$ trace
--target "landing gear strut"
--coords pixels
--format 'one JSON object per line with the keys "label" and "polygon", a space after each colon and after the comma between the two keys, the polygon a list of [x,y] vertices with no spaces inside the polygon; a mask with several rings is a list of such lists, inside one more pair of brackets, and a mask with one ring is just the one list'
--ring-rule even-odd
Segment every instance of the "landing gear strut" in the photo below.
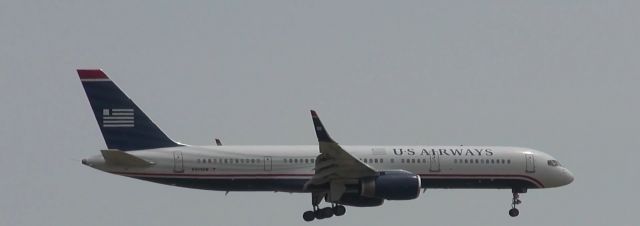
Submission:
{"label": "landing gear strut", "polygon": [[519,215],[519,211],[516,207],[516,205],[523,203],[522,202],[519,198],[519,194],[522,193],[526,193],[526,188],[512,188],[512,195],[513,193],[512,203],[511,207],[512,207],[509,211],[509,216],[513,217],[517,217]]}

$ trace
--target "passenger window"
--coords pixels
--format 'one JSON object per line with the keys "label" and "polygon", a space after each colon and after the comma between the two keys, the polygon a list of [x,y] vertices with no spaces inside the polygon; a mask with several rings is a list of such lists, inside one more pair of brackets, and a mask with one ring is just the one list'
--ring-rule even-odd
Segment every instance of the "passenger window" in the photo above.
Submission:
{"label": "passenger window", "polygon": [[314,163],[315,161],[315,159],[311,159],[311,163]]}
{"label": "passenger window", "polygon": [[380,159],[380,163],[383,163],[383,160],[385,159]]}
{"label": "passenger window", "polygon": [[501,161],[502,164],[505,164],[505,160],[503,158]]}
{"label": "passenger window", "polygon": [[508,162],[506,163],[511,164],[511,160],[510,159],[506,161]]}
{"label": "passenger window", "polygon": [[392,157],[390,160],[391,163],[394,163],[394,159]]}
{"label": "passenger window", "polygon": [[491,159],[491,163],[494,164],[494,159]]}
{"label": "passenger window", "polygon": [[475,159],[475,163],[478,164],[479,162],[479,160],[477,159]]}
{"label": "passenger window", "polygon": [[374,163],[378,163],[378,159],[374,159]]}

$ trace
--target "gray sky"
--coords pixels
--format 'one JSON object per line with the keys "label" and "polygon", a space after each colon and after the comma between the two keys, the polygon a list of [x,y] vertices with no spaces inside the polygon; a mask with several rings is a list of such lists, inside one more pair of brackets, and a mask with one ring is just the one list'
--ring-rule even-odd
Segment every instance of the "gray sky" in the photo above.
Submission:
{"label": "gray sky", "polygon": [[524,195],[519,218],[507,217],[511,196],[509,190],[430,190],[417,200],[389,202],[379,208],[348,208],[347,215],[309,224],[360,225],[420,224],[441,225],[589,225],[630,225],[636,221],[639,179],[637,167],[639,127],[640,18],[638,1],[200,1],[40,1],[0,1],[0,145],[3,155],[0,159],[0,225],[302,225],[301,213],[310,208],[309,195],[278,193],[232,193],[192,190],[150,183],[104,173],[81,165],[78,159],[98,153],[105,146],[75,71],[76,68],[103,68],[156,123],[175,139],[189,144],[211,144],[213,137],[222,137],[224,144],[314,144],[316,140],[307,110],[317,108],[332,136],[342,144],[464,144],[525,146],[548,152],[573,171],[577,179],[567,187],[531,191]]}

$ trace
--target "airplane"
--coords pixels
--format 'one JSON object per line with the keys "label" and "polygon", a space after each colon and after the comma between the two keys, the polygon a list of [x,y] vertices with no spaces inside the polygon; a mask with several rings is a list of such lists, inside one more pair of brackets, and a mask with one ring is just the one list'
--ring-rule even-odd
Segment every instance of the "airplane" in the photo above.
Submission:
{"label": "airplane", "polygon": [[[100,154],[82,160],[82,164],[109,173],[162,184],[189,188],[222,191],[260,191],[302,193],[310,193],[312,209],[303,213],[303,220],[310,221],[345,215],[345,206],[360,207],[381,206],[385,200],[412,200],[428,189],[511,189],[512,197],[511,208],[508,212],[511,217],[519,216],[519,210],[515,207],[521,203],[519,194],[526,193],[530,189],[554,188],[570,184],[574,179],[573,174],[549,154],[531,148],[491,146],[472,146],[382,145],[361,146],[341,145],[331,138],[315,110],[310,110],[313,126],[318,141],[318,145],[272,146],[242,146],[224,145],[217,138],[216,145],[202,146],[182,144],[171,139],[157,127],[143,111],[100,69],[77,69],[78,74],[107,147]],[[331,206],[321,208],[323,200]]]}

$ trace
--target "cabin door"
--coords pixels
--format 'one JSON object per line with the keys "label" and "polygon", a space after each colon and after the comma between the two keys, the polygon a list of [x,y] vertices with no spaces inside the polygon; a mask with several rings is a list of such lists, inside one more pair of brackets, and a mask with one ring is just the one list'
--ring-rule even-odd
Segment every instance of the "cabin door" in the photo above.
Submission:
{"label": "cabin door", "polygon": [[430,164],[429,168],[431,172],[439,172],[440,170],[439,155],[436,154],[438,153],[434,153],[434,154],[430,156]]}
{"label": "cabin door", "polygon": [[525,154],[526,162],[526,172],[529,173],[535,173],[535,166],[534,155],[532,154]]}
{"label": "cabin door", "polygon": [[270,156],[265,156],[264,159],[264,170],[267,171],[271,171],[272,169],[272,157]]}
{"label": "cabin door", "polygon": [[174,166],[173,171],[177,173],[182,173],[184,172],[183,157],[182,153],[179,151],[175,151],[174,153],[173,151],[174,161]]}

